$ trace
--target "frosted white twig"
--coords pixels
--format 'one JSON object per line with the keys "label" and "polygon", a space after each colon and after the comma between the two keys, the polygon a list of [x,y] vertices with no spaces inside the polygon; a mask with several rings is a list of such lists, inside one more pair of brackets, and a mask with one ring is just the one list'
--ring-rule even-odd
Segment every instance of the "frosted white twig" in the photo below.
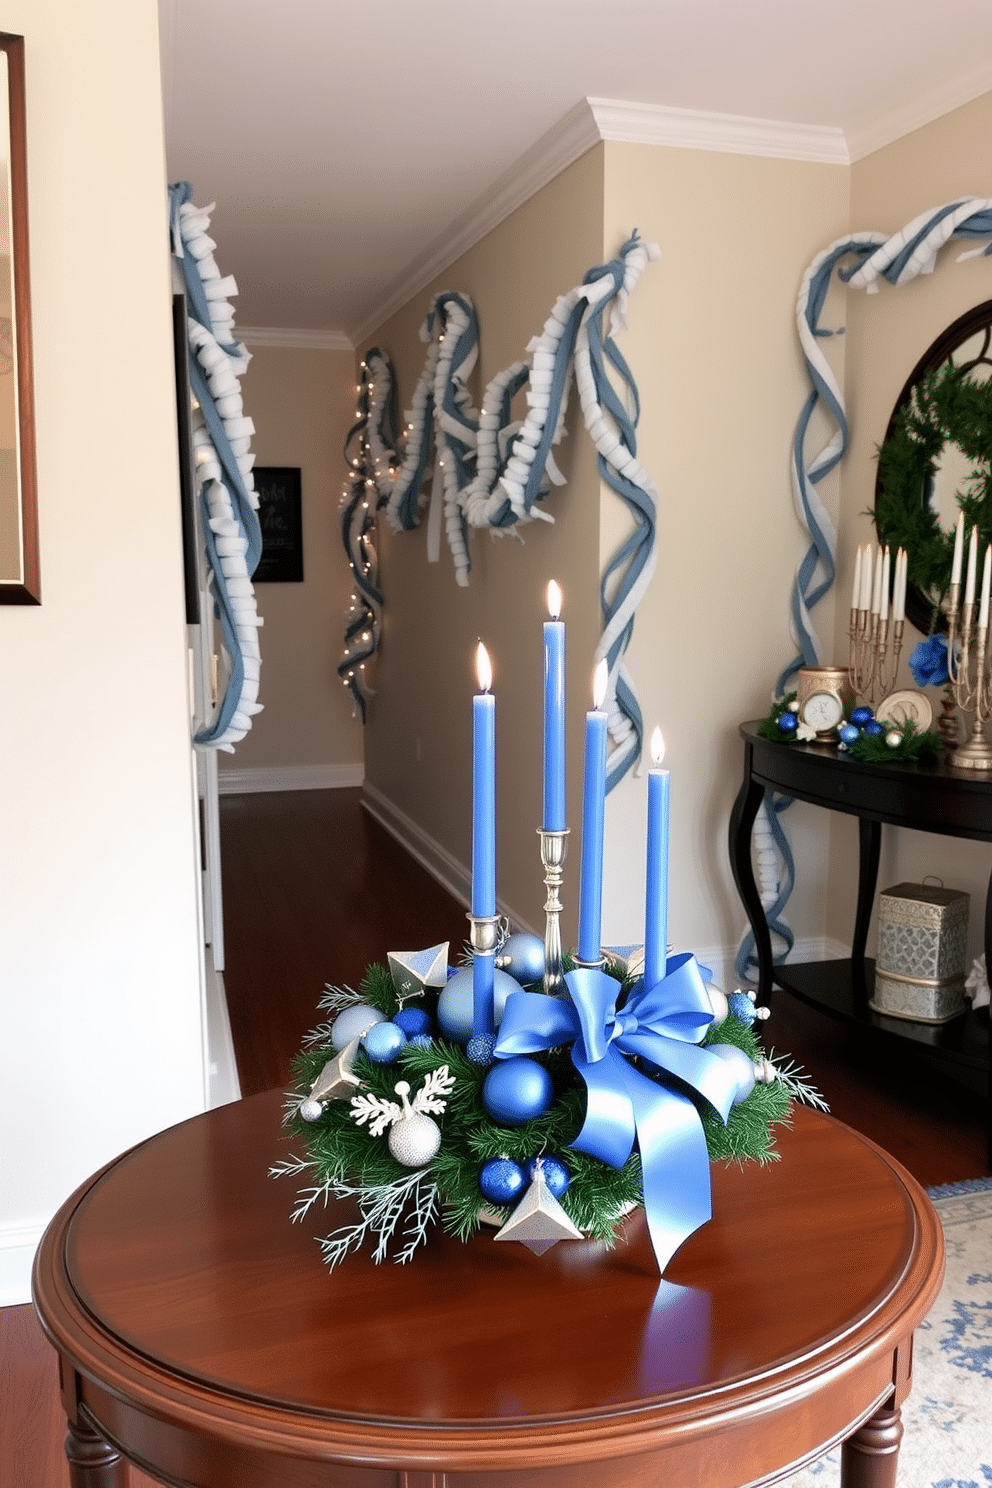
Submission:
{"label": "frosted white twig", "polygon": [[319,1241],[325,1263],[332,1269],[351,1251],[360,1247],[369,1234],[378,1238],[372,1259],[378,1265],[384,1260],[405,1206],[412,1200],[414,1214],[403,1233],[409,1238],[396,1259],[399,1264],[409,1259],[425,1237],[427,1228],[437,1211],[438,1201],[438,1186],[421,1170],[386,1183],[360,1188],[342,1181],[328,1182],[328,1190],[336,1198],[357,1198],[362,1215],[361,1223],[343,1227]]}
{"label": "frosted white twig", "polygon": [[768,1057],[776,1069],[778,1080],[790,1095],[804,1103],[825,1112],[829,1111],[828,1103],[818,1089],[805,1075],[803,1068],[787,1055],[776,1056],[775,1051],[771,1050]]}
{"label": "frosted white twig", "polygon": [[324,993],[318,1003],[318,1007],[333,1012],[338,1012],[360,1001],[360,994],[348,986],[338,987],[326,983]]}

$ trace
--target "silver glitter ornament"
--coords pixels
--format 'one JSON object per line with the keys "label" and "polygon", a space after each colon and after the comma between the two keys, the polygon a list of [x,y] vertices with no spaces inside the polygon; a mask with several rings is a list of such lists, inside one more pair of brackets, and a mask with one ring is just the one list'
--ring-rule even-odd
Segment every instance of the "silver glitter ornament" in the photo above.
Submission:
{"label": "silver glitter ornament", "polygon": [[584,1239],[582,1233],[572,1222],[563,1208],[548,1190],[541,1161],[537,1159],[534,1163],[534,1177],[520,1202],[495,1236],[495,1240],[514,1240],[523,1244],[535,1254],[540,1255],[562,1239]]}
{"label": "silver glitter ornament", "polygon": [[388,1145],[392,1156],[405,1167],[424,1167],[436,1154],[441,1144],[441,1129],[428,1115],[411,1111],[389,1128]]}

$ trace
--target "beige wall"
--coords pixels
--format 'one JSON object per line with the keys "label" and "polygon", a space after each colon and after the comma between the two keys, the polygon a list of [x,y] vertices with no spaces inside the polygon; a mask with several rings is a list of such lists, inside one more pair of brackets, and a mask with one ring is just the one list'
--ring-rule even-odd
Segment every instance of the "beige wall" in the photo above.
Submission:
{"label": "beige wall", "polygon": [[260,636],[262,663],[260,700],[265,706],[234,753],[218,756],[222,787],[224,773],[305,767],[362,769],[363,737],[348,694],[335,673],[352,580],[339,535],[338,508],[344,481],[343,443],[355,412],[355,357],[352,351],[251,347],[252,359],[242,383],[243,400],[257,430],[252,445],[258,466],[292,466],[301,468],[304,547],[304,582],[257,584],[258,611],[265,621]]}
{"label": "beige wall", "polygon": [[[976,245],[969,239],[946,244],[935,272],[897,288],[883,282],[877,295],[849,290],[846,316],[848,351],[846,392],[852,432],[851,450],[844,466],[838,590],[845,600],[837,609],[836,648],[841,655],[847,643],[844,628],[856,547],[875,535],[865,513],[874,499],[875,452],[884,435],[893,404],[913,366],[937,335],[964,311],[992,296],[992,260],[985,257],[956,263],[959,254]],[[986,95],[856,163],[852,169],[852,229],[893,233],[924,211],[965,196],[992,197],[992,174],[987,145],[992,127],[992,93]],[[989,863],[987,846],[929,834],[885,832],[878,885],[882,887],[936,873],[947,885],[972,893],[968,960],[980,952]],[[843,882],[842,864],[853,861],[857,834],[838,822],[832,848],[833,884]],[[848,923],[846,894],[831,900],[831,924],[838,936]],[[904,659],[921,637],[912,626],[907,626]],[[902,685],[914,685],[904,661]],[[940,692],[927,689],[936,708]]]}
{"label": "beige wall", "polygon": [[[597,636],[598,496],[593,453],[574,410],[568,420],[569,436],[561,447],[561,467],[569,482],[544,504],[556,522],[533,521],[522,530],[523,544],[478,531],[471,536],[472,572],[468,588],[458,588],[446,549],[435,567],[426,562],[426,530],[393,535],[381,524],[385,628],[366,740],[366,779],[464,866],[471,857],[471,697],[474,691],[473,658],[477,638],[482,636],[493,659],[497,702],[498,888],[502,903],[531,924],[542,924],[543,886],[536,832],[541,816],[542,625],[547,581],[557,577],[565,593],[570,756],[568,782],[569,818],[578,822],[580,714],[589,704],[593,653]],[[557,296],[570,290],[601,256],[603,150],[601,146],[580,159],[485,238],[369,340],[389,352],[396,364],[402,408],[408,407],[425,356],[418,332],[433,293],[448,288],[472,296],[480,320],[480,385],[525,354],[529,339],[540,332]],[[563,931],[574,940],[576,925],[570,905]],[[573,840],[573,883],[577,872],[577,832]]]}
{"label": "beige wall", "polygon": [[[812,254],[846,227],[849,177],[845,167],[610,143],[606,148],[605,244],[614,250],[633,226],[663,250],[630,301],[629,330],[618,339],[639,384],[643,407],[638,453],[659,489],[659,564],[636,621],[629,663],[642,699],[647,734],[662,726],[672,778],[669,938],[681,948],[733,947],[744,924],[728,865],[726,832],[743,765],[738,723],[766,714],[777,675],[797,651],[787,631],[791,579],[809,541],[793,510],[788,459],[794,427],[805,393],[794,327],[794,308],[799,278]],[[608,800],[609,869],[604,900],[605,930],[617,941],[638,939],[643,925],[643,853],[646,780],[628,777]],[[788,815],[797,861],[797,885],[787,916],[800,939],[823,934],[826,826],[823,814],[797,804]],[[600,557],[607,558],[625,527],[616,498],[605,495]],[[816,614],[829,648],[832,618],[828,599]],[[836,481],[823,494],[836,512]]]}
{"label": "beige wall", "polygon": [[167,224],[155,0],[94,0],[83,8],[56,0],[7,0],[3,26],[26,35],[32,311],[43,605],[0,608],[0,1026],[0,1162],[0,1292],[28,1243],[70,1190],[97,1166],[138,1139],[203,1107],[197,865],[188,723]]}

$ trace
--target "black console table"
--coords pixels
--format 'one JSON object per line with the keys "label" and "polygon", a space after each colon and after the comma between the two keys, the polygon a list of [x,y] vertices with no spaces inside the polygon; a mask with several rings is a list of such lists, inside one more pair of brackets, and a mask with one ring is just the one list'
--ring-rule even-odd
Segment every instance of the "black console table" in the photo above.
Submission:
{"label": "black console table", "polygon": [[[743,782],[731,815],[729,845],[732,871],[754,935],[759,970],[758,1002],[768,1003],[773,983],[833,1016],[914,1049],[973,1087],[980,1079],[989,1096],[989,1141],[992,1154],[992,1065],[987,1010],[968,1011],[948,1023],[935,1025],[884,1016],[868,1007],[874,981],[874,962],[864,957],[876,888],[883,823],[946,835],[992,842],[992,782],[939,765],[867,765],[846,758],[829,745],[782,744],[762,737],[754,722],[740,725],[745,747]],[[766,790],[858,817],[860,850],[857,904],[851,958],[774,966],[770,935],[754,877],[750,845],[753,824]],[[992,876],[985,905],[984,942],[987,967],[992,971]]]}

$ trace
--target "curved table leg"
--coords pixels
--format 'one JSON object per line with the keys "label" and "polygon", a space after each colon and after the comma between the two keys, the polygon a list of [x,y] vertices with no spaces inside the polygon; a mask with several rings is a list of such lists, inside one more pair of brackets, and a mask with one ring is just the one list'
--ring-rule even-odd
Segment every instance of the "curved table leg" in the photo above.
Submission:
{"label": "curved table leg", "polygon": [[900,1408],[887,1402],[842,1445],[841,1480],[842,1488],[895,1488],[899,1449],[903,1433]]}
{"label": "curved table leg", "polygon": [[865,974],[865,951],[875,895],[880,857],[881,824],[864,818],[859,818],[859,873],[857,903],[852,945],[852,985],[856,1011],[863,1016],[867,1015],[869,994]]}
{"label": "curved table leg", "polygon": [[731,870],[754,936],[759,976],[758,981],[757,1002],[763,1006],[769,1002],[772,986],[773,960],[770,934],[754,875],[751,853],[751,835],[754,822],[765,794],[765,787],[752,779],[752,747],[746,745],[744,777],[730,817],[728,841]]}
{"label": "curved table leg", "polygon": [[69,1424],[69,1433],[65,1442],[65,1451],[68,1462],[71,1488],[126,1488],[127,1482],[125,1461],[116,1451],[81,1419]]}

